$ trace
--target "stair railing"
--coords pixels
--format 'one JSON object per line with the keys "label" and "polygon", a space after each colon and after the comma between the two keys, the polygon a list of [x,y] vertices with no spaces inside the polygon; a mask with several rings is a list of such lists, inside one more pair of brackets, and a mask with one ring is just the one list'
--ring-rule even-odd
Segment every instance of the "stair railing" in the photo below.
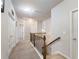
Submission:
{"label": "stair railing", "polygon": [[[36,42],[36,38],[39,38],[43,40],[44,44],[42,48],[43,59],[46,59],[47,51],[47,47],[51,45],[53,43],[54,43],[60,39],[62,38],[58,37],[54,40],[48,44],[46,46],[46,38],[45,34],[47,33],[30,33],[30,40],[34,45],[35,46],[36,45],[35,40]],[[36,34],[43,34],[43,36],[39,36]]]}

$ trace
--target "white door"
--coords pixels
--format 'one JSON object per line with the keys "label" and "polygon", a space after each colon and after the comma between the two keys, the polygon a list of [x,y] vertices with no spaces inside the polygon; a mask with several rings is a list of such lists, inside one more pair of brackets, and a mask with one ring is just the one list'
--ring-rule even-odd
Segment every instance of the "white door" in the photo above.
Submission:
{"label": "white door", "polygon": [[23,40],[23,24],[19,23],[19,21],[17,21],[16,24],[16,40],[17,38],[16,43],[21,40]]}
{"label": "white door", "polygon": [[78,59],[78,10],[74,10],[73,12],[72,10],[72,59]]}
{"label": "white door", "polygon": [[31,32],[30,28],[30,25],[27,20],[26,22],[25,20],[24,27],[24,40],[29,40],[30,38],[30,30]]}
{"label": "white door", "polygon": [[12,49],[15,45],[16,44],[15,31],[15,20],[11,19],[10,15],[9,17],[8,15],[8,35],[7,33],[8,37],[8,44],[9,48],[8,46],[9,50],[8,48],[9,52],[10,53]]}

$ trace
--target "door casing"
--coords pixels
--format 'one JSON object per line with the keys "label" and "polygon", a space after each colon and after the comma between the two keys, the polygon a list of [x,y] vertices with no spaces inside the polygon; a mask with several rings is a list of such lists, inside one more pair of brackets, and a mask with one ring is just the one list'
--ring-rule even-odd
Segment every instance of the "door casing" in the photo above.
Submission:
{"label": "door casing", "polygon": [[73,38],[72,35],[73,37],[72,32],[73,24],[72,26],[73,18],[73,13],[78,12],[78,8],[75,9],[71,11],[70,12],[70,53],[71,59],[72,59],[73,55],[72,57],[72,40]]}

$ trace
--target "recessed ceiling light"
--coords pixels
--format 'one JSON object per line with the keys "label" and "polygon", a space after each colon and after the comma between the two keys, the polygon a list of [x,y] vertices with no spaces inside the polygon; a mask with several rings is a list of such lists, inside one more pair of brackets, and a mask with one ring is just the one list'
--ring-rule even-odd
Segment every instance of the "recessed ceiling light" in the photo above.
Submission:
{"label": "recessed ceiling light", "polygon": [[34,8],[30,7],[25,7],[24,10],[24,12],[31,15],[34,14],[35,10]]}

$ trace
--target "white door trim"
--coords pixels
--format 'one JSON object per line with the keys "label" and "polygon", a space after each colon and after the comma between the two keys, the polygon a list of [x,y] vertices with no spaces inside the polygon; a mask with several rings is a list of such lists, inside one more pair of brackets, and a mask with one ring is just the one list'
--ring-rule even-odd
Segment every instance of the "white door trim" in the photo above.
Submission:
{"label": "white door trim", "polygon": [[72,38],[73,40],[72,35],[72,22],[73,22],[72,18],[72,14],[78,11],[78,8],[75,9],[71,11],[70,12],[70,55],[72,59]]}

